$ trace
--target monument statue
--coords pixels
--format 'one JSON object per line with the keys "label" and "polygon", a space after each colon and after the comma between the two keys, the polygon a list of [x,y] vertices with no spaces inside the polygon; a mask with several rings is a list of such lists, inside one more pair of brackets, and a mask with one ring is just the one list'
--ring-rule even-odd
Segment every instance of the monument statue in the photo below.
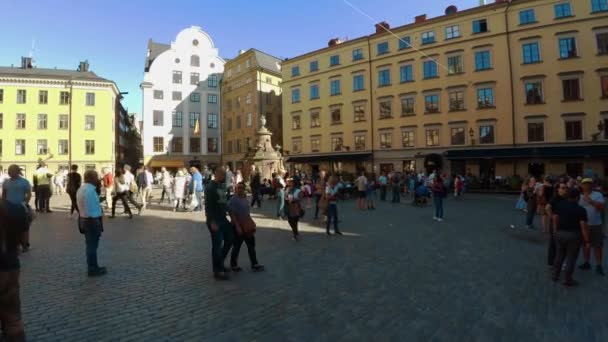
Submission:
{"label": "monument statue", "polygon": [[265,126],[267,122],[267,121],[264,114],[263,113],[260,117],[259,122],[261,131],[262,130],[266,128]]}

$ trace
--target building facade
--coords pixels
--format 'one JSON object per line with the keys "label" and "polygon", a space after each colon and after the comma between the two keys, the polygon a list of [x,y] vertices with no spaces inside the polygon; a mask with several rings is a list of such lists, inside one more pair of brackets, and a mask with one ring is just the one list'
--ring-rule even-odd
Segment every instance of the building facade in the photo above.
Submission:
{"label": "building facade", "polygon": [[164,166],[175,168],[189,165],[218,164],[221,156],[220,85],[225,62],[219,55],[210,36],[198,27],[194,26],[181,31],[172,44],[159,44],[149,40],[145,66],[144,80],[141,86],[143,93],[143,136],[144,164],[154,168]]}
{"label": "building facade", "polygon": [[237,57],[228,61],[225,66],[226,71],[223,78],[221,91],[223,104],[222,109],[222,161],[234,170],[240,169],[244,174],[248,173],[248,168],[244,167],[246,154],[256,144],[256,133],[260,128],[259,122],[262,114],[266,119],[266,126],[272,133],[272,141],[277,144],[282,144],[282,115],[280,59],[254,49],[246,51],[240,51]]}
{"label": "building facade", "polygon": [[345,42],[333,39],[326,48],[287,60],[282,65],[284,97],[284,145],[289,147],[289,161],[293,167],[310,170],[347,171],[365,170],[376,172],[394,170],[432,171],[437,168],[447,173],[470,174],[482,178],[513,175],[578,174],[589,168],[604,176],[608,165],[608,53],[607,1],[601,0],[563,1],[537,0],[515,0],[510,2],[502,1],[462,11],[450,6],[443,17],[428,19],[423,15],[417,17],[414,23],[391,29],[388,23],[379,23],[374,34]]}
{"label": "building facade", "polygon": [[30,179],[40,160],[45,160],[52,172],[68,168],[72,164],[79,164],[80,170],[93,169],[100,171],[105,167],[113,169],[116,163],[115,142],[116,137],[115,124],[115,117],[120,94],[114,82],[100,77],[88,70],[88,63],[84,62],[80,64],[78,71],[36,68],[32,67],[30,58],[22,58],[21,67],[0,67],[0,168],[7,169],[10,164],[19,164]]}
{"label": "building facade", "polygon": [[131,114],[121,105],[119,96],[116,106],[116,126],[115,130],[116,134],[116,142],[115,146],[116,152],[116,163],[119,168],[127,164],[133,166],[139,165],[143,163],[143,149],[141,137],[137,125],[136,114]]}

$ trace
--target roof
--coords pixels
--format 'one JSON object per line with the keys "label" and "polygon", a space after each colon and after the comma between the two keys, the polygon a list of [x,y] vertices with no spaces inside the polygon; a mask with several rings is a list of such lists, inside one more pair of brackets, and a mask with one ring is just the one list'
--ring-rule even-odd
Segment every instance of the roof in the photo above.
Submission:
{"label": "roof", "polygon": [[152,63],[155,59],[157,57],[162,53],[170,49],[170,45],[168,44],[156,43],[151,40],[153,39],[149,39],[148,44],[148,49],[149,53],[146,58],[145,65],[145,72],[149,71],[149,69]]}
{"label": "roof", "polygon": [[92,81],[113,82],[103,78],[90,71],[84,72],[73,70],[38,68],[23,69],[18,67],[0,67],[0,76],[9,76],[31,78],[61,79],[85,80]]}
{"label": "roof", "polygon": [[281,73],[280,64],[282,60],[278,58],[253,48],[254,54],[255,52],[255,57],[260,68],[265,69],[265,70],[279,74]]}

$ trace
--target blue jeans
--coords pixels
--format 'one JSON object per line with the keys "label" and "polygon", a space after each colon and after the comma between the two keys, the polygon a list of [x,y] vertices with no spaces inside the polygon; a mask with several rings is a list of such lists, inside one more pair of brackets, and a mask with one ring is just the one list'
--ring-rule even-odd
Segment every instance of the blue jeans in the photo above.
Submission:
{"label": "blue jeans", "polygon": [[528,208],[528,211],[526,215],[526,225],[529,226],[533,226],[534,220],[534,218],[536,214],[536,206],[532,206],[531,208]]}
{"label": "blue jeans", "polygon": [[211,230],[211,225],[207,223],[211,238],[212,244],[212,265],[214,273],[225,272],[224,261],[233,244],[234,236],[234,230],[232,224],[225,218],[224,218],[215,222],[219,228],[215,232]]}
{"label": "blue jeans", "polygon": [[327,232],[329,232],[330,226],[333,220],[334,232],[339,232],[338,225],[338,215],[337,204],[335,203],[329,203],[327,210],[327,219],[326,228]]}
{"label": "blue jeans", "polygon": [[195,210],[201,210],[203,207],[204,191],[202,190],[200,191],[195,191],[195,195],[198,202],[198,204]]}
{"label": "blue jeans", "polygon": [[444,199],[439,195],[434,195],[433,199],[435,210],[435,217],[444,219],[443,218],[443,213],[444,215],[443,208],[443,201]]}
{"label": "blue jeans", "polygon": [[281,217],[285,216],[284,210],[285,200],[285,189],[281,188],[277,190],[277,217]]}
{"label": "blue jeans", "polygon": [[88,220],[83,220],[83,228],[85,232],[86,251],[87,265],[89,271],[93,271],[99,268],[97,257],[97,251],[102,230],[101,221],[94,219]]}

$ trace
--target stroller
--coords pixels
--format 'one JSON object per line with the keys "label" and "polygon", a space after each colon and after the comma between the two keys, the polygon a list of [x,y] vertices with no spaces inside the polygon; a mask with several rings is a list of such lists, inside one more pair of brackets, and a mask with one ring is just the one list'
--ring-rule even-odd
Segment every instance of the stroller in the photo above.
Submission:
{"label": "stroller", "polygon": [[427,186],[423,183],[419,183],[415,190],[414,199],[413,203],[411,204],[414,206],[422,207],[426,207],[429,203],[429,195],[430,193]]}

